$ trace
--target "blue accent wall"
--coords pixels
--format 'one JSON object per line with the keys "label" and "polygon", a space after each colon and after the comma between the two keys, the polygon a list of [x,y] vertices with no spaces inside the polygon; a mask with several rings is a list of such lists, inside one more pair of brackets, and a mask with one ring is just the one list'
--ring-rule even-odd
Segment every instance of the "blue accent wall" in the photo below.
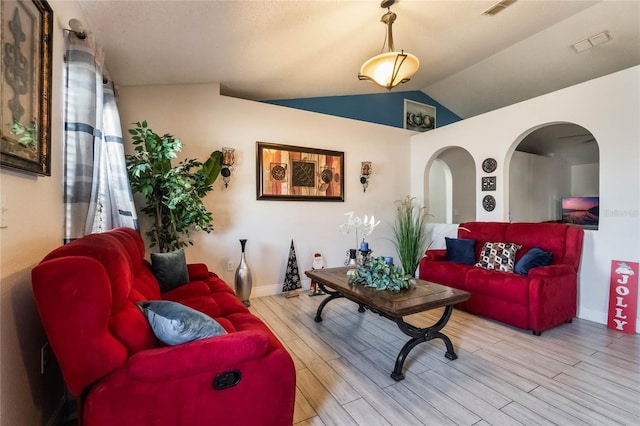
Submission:
{"label": "blue accent wall", "polygon": [[404,92],[392,92],[375,94],[321,97],[263,101],[266,103],[310,111],[364,121],[402,128],[404,127],[404,98],[436,107],[436,127],[442,127],[462,119],[421,91],[406,91]]}

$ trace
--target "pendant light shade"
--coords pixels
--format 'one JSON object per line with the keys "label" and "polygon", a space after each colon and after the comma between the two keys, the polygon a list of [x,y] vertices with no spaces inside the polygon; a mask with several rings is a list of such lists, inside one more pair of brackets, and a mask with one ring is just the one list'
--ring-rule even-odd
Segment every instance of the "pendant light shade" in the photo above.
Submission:
{"label": "pendant light shade", "polygon": [[[387,37],[383,52],[385,51],[385,46],[387,51],[368,59],[362,66],[358,75],[359,80],[368,80],[376,84],[389,90],[398,85],[407,82],[419,68],[419,59],[414,55],[403,51],[398,52],[394,50],[392,30],[392,23],[398,18],[396,14],[389,10],[382,16],[381,21],[387,25]],[[395,1],[387,0],[381,3],[382,7],[390,7]]]}

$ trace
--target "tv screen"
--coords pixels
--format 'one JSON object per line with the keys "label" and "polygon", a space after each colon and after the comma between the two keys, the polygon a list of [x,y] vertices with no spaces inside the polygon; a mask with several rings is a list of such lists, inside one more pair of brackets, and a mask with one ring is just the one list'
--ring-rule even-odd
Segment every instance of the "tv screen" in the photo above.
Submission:
{"label": "tv screen", "polygon": [[598,229],[599,217],[599,197],[570,197],[562,199],[562,222],[574,224],[582,226],[588,229]]}

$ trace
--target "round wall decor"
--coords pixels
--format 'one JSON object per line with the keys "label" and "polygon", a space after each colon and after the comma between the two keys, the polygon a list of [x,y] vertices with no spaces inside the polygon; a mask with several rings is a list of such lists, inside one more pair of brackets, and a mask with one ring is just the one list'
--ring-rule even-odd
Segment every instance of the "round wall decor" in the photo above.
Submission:
{"label": "round wall decor", "polygon": [[483,199],[482,204],[485,211],[489,211],[489,212],[494,210],[496,205],[496,202],[494,197],[490,195],[486,195]]}
{"label": "round wall decor", "polygon": [[487,173],[491,173],[496,170],[497,166],[497,161],[492,158],[488,158],[483,161],[482,166],[483,171]]}

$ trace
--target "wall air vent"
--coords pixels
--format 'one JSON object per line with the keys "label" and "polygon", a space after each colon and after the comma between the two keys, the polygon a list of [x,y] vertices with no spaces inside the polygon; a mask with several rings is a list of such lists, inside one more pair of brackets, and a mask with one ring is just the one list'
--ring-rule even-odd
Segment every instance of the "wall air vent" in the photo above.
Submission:
{"label": "wall air vent", "polygon": [[496,15],[497,14],[513,4],[518,0],[502,0],[483,12],[483,15],[492,16]]}

